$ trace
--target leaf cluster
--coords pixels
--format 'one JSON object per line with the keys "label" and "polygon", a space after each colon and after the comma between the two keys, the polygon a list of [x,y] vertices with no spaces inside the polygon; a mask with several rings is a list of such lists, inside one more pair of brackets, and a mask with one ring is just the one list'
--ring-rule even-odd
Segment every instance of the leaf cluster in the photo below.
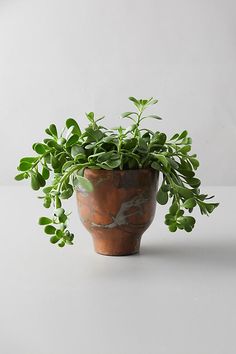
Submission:
{"label": "leaf cluster", "polygon": [[121,119],[130,119],[131,125],[126,128],[121,126],[112,129],[104,127],[100,122],[104,117],[96,118],[94,112],[85,113],[88,123],[87,127],[82,131],[77,121],[72,118],[67,118],[64,129],[59,133],[55,124],[51,124],[45,131],[47,137],[41,142],[37,142],[32,145],[34,156],[24,157],[20,160],[18,168],[20,173],[14,178],[18,180],[29,179],[32,189],[42,191],[41,199],[45,208],[53,207],[53,214],[52,218],[44,217],[39,218],[39,224],[44,226],[45,235],[50,235],[50,241],[62,247],[67,244],[73,244],[74,235],[67,228],[68,215],[62,207],[63,200],[71,197],[77,188],[89,194],[93,189],[92,183],[84,177],[84,168],[112,170],[117,169],[122,170],[152,168],[162,175],[162,183],[157,193],[157,202],[162,205],[167,204],[168,200],[172,200],[169,212],[165,218],[165,222],[172,233],[178,229],[190,232],[194,227],[195,219],[185,213],[191,213],[195,207],[199,207],[201,213],[208,215],[219,205],[208,201],[211,197],[201,193],[199,187],[201,182],[195,175],[199,162],[196,155],[191,153],[192,140],[186,131],[174,134],[169,140],[164,132],[154,131],[142,127],[143,120],[152,119],[162,120],[158,115],[145,113],[150,107],[158,102],[155,98],[139,100],[131,96],[129,100],[134,104],[135,110],[126,112],[121,115]]}

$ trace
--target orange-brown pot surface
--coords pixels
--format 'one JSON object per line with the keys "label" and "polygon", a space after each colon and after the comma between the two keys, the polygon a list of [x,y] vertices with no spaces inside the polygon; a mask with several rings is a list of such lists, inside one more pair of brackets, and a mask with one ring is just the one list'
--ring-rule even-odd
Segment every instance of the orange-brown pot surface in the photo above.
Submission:
{"label": "orange-brown pot surface", "polygon": [[157,172],[152,169],[128,170],[107,170],[85,169],[84,175],[93,185],[93,192],[87,193],[80,190],[76,193],[80,217],[83,224],[92,235],[96,252],[105,255],[124,255],[133,254],[139,252],[141,236],[150,225],[154,217],[156,206],[156,193],[158,177]]}

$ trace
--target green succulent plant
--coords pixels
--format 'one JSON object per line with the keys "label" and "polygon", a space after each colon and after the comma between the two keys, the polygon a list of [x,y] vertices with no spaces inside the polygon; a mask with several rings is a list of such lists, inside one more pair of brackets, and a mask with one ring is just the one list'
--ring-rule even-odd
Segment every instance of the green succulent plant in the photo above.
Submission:
{"label": "green succulent plant", "polygon": [[157,170],[162,176],[162,182],[156,197],[158,203],[164,205],[171,199],[171,205],[168,213],[165,217],[165,223],[172,233],[178,229],[191,232],[195,224],[195,220],[190,214],[195,207],[199,207],[201,214],[209,215],[219,204],[208,201],[213,197],[201,193],[199,188],[201,181],[194,175],[199,166],[199,162],[196,155],[191,153],[191,145],[192,141],[186,130],[175,134],[169,140],[165,133],[158,131],[154,132],[141,126],[145,119],[161,119],[158,115],[144,113],[148,107],[156,104],[158,100],[152,98],[139,100],[133,97],[128,98],[134,104],[135,110],[123,113],[121,118],[131,120],[131,125],[127,128],[121,127],[109,129],[99,124],[104,117],[95,118],[94,112],[86,113],[89,124],[82,132],[77,122],[72,118],[67,119],[64,127],[60,134],[55,124],[51,124],[45,131],[48,136],[41,142],[34,143],[32,147],[36,155],[31,157],[23,157],[20,161],[18,168],[20,172],[15,178],[17,180],[30,179],[33,190],[42,189],[43,195],[39,197],[43,200],[44,208],[53,208],[52,218],[44,217],[39,218],[39,224],[44,226],[44,232],[50,236],[50,241],[62,247],[66,244],[73,244],[74,234],[69,231],[67,225],[69,215],[62,206],[62,201],[71,197],[76,189],[80,189],[90,192],[94,189],[92,185],[84,176],[84,168],[109,170],[118,169],[123,170],[149,168]]}

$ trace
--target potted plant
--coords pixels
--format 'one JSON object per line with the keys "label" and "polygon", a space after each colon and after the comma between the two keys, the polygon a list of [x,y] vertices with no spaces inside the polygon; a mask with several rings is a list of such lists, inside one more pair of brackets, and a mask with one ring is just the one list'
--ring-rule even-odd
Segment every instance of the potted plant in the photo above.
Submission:
{"label": "potted plant", "polygon": [[[191,139],[186,131],[174,134],[169,140],[165,133],[158,131],[154,132],[142,126],[143,121],[150,118],[160,120],[159,116],[145,112],[149,107],[159,102],[155,99],[137,99],[131,96],[129,100],[135,105],[135,110],[123,113],[122,118],[131,120],[131,125],[127,128],[120,127],[109,129],[99,124],[104,117],[95,118],[93,111],[86,114],[89,124],[82,132],[77,121],[71,118],[67,119],[64,129],[59,135],[56,125],[52,124],[45,131],[48,137],[41,142],[33,144],[33,149],[36,155],[31,157],[23,157],[20,161],[18,168],[20,172],[15,178],[17,181],[30,178],[32,190],[38,190],[42,188],[43,195],[41,197],[45,208],[53,208],[52,217],[43,217],[39,218],[39,224],[43,225],[45,233],[50,236],[50,242],[61,247],[73,244],[74,234],[68,230],[67,225],[69,215],[62,206],[62,201],[71,197],[75,190],[81,220],[93,237],[95,249],[98,253],[109,255],[125,255],[139,252],[141,236],[151,223],[155,213],[156,201],[163,206],[171,199],[169,211],[165,217],[165,223],[168,227],[169,231],[174,232],[178,229],[191,232],[195,223],[194,217],[189,215],[195,207],[199,207],[201,214],[209,215],[219,204],[210,201],[208,195],[201,193],[199,188],[201,181],[194,175],[199,165],[196,154],[191,153]],[[157,187],[160,176],[161,180],[159,190]]]}

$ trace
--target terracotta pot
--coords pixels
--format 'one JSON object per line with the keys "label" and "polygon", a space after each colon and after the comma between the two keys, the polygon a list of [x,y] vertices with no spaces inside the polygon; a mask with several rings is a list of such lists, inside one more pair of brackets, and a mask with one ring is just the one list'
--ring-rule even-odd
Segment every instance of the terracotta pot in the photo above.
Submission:
{"label": "terracotta pot", "polygon": [[94,242],[95,251],[100,254],[117,256],[133,254],[139,252],[141,236],[150,225],[154,217],[156,206],[156,194],[158,178],[157,172],[152,169],[128,170],[106,170],[86,169],[84,174],[86,178],[90,180],[94,188],[93,192],[88,193],[81,191],[77,191],[77,199],[79,212],[81,220],[84,225],[91,234]]}

